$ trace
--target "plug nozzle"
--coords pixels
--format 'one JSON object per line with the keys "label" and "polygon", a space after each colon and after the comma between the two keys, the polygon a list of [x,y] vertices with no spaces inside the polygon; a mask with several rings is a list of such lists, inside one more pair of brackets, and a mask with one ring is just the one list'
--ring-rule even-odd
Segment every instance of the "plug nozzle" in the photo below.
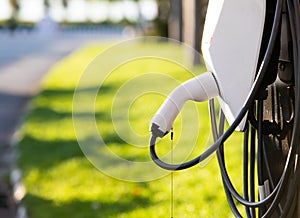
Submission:
{"label": "plug nozzle", "polygon": [[187,81],[180,85],[172,91],[153,117],[150,123],[150,130],[154,136],[162,137],[170,131],[172,127],[174,121],[177,116],[183,105],[187,100],[191,100],[195,101],[200,102],[206,101],[215,97],[219,95],[219,91],[217,83],[212,73],[210,72],[206,72]]}

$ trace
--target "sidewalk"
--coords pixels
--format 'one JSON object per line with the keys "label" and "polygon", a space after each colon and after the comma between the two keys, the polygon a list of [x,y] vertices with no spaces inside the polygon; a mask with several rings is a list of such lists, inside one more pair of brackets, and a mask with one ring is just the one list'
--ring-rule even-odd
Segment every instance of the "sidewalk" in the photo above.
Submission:
{"label": "sidewalk", "polygon": [[[5,37],[1,36],[0,45],[0,218],[9,218],[22,217],[23,211],[17,209],[13,199],[13,193],[14,185],[9,179],[11,172],[16,166],[17,154],[15,145],[18,138],[16,132],[27,110],[29,100],[37,94],[40,88],[40,83],[42,78],[55,63],[78,47],[91,40],[104,40],[109,38],[102,37],[96,38],[94,34],[92,39],[88,36],[80,36],[72,35],[61,35],[50,38],[43,38],[39,36],[33,35],[29,37],[24,37],[16,35],[13,37]],[[116,33],[114,37],[120,37],[120,33]],[[113,38],[110,35],[109,39]],[[16,215],[18,213],[22,214]]]}

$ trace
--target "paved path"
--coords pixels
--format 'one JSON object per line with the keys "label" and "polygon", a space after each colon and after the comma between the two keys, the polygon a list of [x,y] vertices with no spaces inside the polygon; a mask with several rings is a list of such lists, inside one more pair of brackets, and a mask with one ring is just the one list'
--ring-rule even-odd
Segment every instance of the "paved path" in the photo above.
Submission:
{"label": "paved path", "polygon": [[108,34],[103,33],[95,34],[62,33],[46,37],[42,36],[37,33],[23,33],[10,36],[6,33],[4,34],[0,32],[0,218],[8,218],[23,217],[20,214],[16,217],[16,208],[12,196],[12,191],[13,187],[11,183],[6,180],[8,176],[15,167],[16,156],[15,147],[15,143],[17,136],[15,133],[26,111],[28,102],[34,95],[38,93],[40,86],[40,81],[48,70],[59,60],[81,45],[88,41],[95,40],[97,41],[102,40],[116,38],[121,36],[120,32],[116,31]]}

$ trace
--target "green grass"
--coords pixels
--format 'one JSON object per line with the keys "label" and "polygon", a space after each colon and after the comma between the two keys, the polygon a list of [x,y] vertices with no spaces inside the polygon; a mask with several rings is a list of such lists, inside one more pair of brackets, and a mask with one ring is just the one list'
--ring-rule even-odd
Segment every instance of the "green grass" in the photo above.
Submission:
{"label": "green grass", "polygon": [[[191,73],[180,65],[163,59],[148,58],[132,60],[113,69],[100,86],[96,78],[88,78],[77,91],[77,106],[72,110],[74,90],[84,71],[101,71],[104,57],[100,56],[86,68],[96,55],[109,46],[109,44],[92,44],[75,52],[53,67],[44,81],[42,90],[32,103],[32,108],[22,128],[23,138],[19,144],[20,154],[19,165],[23,171],[27,194],[24,200],[30,218],[61,218],[70,217],[74,218],[119,217],[170,217],[170,175],[157,167],[150,161],[147,145],[149,136],[148,124],[152,116],[164,99],[159,93],[169,93],[177,84],[192,77]],[[207,161],[191,169],[174,173],[174,217],[233,217],[225,199],[216,158],[212,157]],[[174,157],[175,161],[194,157],[205,149],[212,142],[206,103],[196,104],[189,102],[184,107],[183,120],[177,119],[175,125]],[[233,137],[228,143],[226,150],[229,156],[228,167],[236,185],[241,188],[241,166],[241,149],[239,137]],[[90,139],[94,130],[102,136],[105,145],[95,147],[91,160],[93,164],[86,158],[77,141],[94,143]],[[141,44],[136,47],[136,52],[160,48],[164,52],[171,53],[176,59],[182,55],[177,48],[160,43],[158,47],[151,44]],[[171,144],[168,136],[158,143],[159,154],[167,160],[171,157],[168,152]],[[126,165],[102,154],[106,148],[123,159],[133,161],[138,166]],[[120,50],[111,60],[119,58],[125,51]],[[75,133],[72,112],[78,121]],[[138,163],[149,162],[147,169]],[[94,127],[88,119],[95,117]],[[198,73],[205,71],[201,68],[193,70]],[[140,182],[131,182],[126,180],[140,180]],[[91,98],[96,91],[96,99]],[[85,143],[82,147],[91,145]],[[146,91],[153,88],[152,92]]]}

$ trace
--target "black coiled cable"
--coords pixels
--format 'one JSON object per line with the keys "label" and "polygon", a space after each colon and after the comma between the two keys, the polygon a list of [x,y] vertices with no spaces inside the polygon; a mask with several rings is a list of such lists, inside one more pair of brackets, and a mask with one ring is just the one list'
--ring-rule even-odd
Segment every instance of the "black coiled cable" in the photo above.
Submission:
{"label": "black coiled cable", "polygon": [[[293,56],[295,84],[294,88],[295,90],[295,97],[294,104],[295,110],[290,147],[284,170],[278,183],[274,189],[274,182],[270,170],[266,155],[265,147],[263,145],[260,155],[264,159],[264,163],[261,160],[260,165],[264,164],[270,181],[271,181],[271,187],[275,196],[269,204],[264,203],[256,206],[260,206],[260,217],[271,217],[276,209],[279,213],[280,217],[293,217],[296,206],[297,194],[297,188],[299,181],[299,176],[300,164],[297,160],[299,152],[300,115],[299,107],[300,103],[300,76],[299,65],[300,61],[298,52],[300,51],[300,15],[299,10],[300,8],[298,0],[288,1],[286,2],[288,10],[291,33],[293,43]],[[243,204],[241,197],[236,193],[228,176],[224,159],[224,147],[220,146],[217,152],[218,159],[225,192],[230,191],[230,197],[228,198],[228,202],[232,211],[236,217],[241,217],[241,215],[233,204],[232,198],[235,198],[239,202]],[[248,184],[248,172],[248,153],[243,155],[244,159],[244,196],[245,200],[248,200],[248,187],[245,186]],[[249,204],[244,204],[245,208],[246,217],[256,217],[254,208]],[[245,150],[248,150],[248,127],[246,127],[244,142]],[[288,193],[283,207],[283,209],[281,204],[283,193]],[[262,126],[258,124],[257,129],[258,134],[262,133]],[[253,132],[251,135],[251,143],[253,143],[255,139]],[[253,150],[250,154],[250,159],[254,157],[255,153]],[[254,185],[250,186],[250,192],[254,193]],[[262,122],[262,118],[258,118],[258,122]],[[251,201],[255,200],[252,197]]]}

